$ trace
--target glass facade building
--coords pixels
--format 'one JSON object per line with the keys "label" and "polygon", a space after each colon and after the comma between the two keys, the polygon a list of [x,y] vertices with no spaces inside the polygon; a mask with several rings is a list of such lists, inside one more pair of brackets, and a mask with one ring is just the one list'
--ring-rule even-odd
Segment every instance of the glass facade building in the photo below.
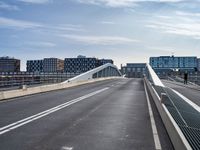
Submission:
{"label": "glass facade building", "polygon": [[88,58],[84,56],[79,56],[76,58],[66,58],[64,62],[64,72],[73,73],[83,73],[100,66],[106,64],[106,63],[110,63],[113,64],[113,60],[111,59],[105,59],[89,58],[88,56]]}
{"label": "glass facade building", "polygon": [[86,72],[97,67],[98,65],[97,59],[95,58],[65,58],[64,65],[64,72],[71,73],[81,73]]}
{"label": "glass facade building", "polygon": [[113,64],[113,60],[111,59],[101,59],[100,58],[99,63],[100,66],[105,64],[109,63]]}
{"label": "glass facade building", "polygon": [[63,60],[56,58],[44,58],[43,64],[43,68],[44,72],[63,72],[64,70],[64,60]]}
{"label": "glass facade building", "polygon": [[7,57],[0,57],[0,72],[20,72],[20,60],[18,59]]}
{"label": "glass facade building", "polygon": [[28,60],[27,63],[27,72],[38,72],[51,73],[60,72],[73,73],[78,74],[83,73],[107,63],[112,63],[113,65],[113,60],[109,59],[102,59],[92,58],[88,58],[84,56],[79,55],[77,58],[65,58],[65,60],[63,60],[56,58],[45,58],[42,60]]}
{"label": "glass facade building", "polygon": [[43,69],[43,60],[28,60],[27,63],[27,72],[36,72],[41,73],[39,72],[44,72]]}
{"label": "glass facade building", "polygon": [[125,75],[125,77],[130,78],[142,78],[145,73],[145,71],[146,63],[127,63],[126,66],[122,66],[121,69],[122,76],[123,75]]}
{"label": "glass facade building", "polygon": [[28,60],[27,63],[27,72],[41,72],[50,73],[63,72],[64,70],[64,60],[63,60],[56,58],[45,58],[42,60]]}
{"label": "glass facade building", "polygon": [[158,72],[169,72],[173,70],[192,72],[196,71],[198,66],[197,63],[197,57],[193,56],[189,57],[183,57],[167,56],[162,56],[158,57],[150,57],[150,64],[155,71]]}
{"label": "glass facade building", "polygon": [[197,68],[200,73],[200,58],[198,58],[197,63]]}

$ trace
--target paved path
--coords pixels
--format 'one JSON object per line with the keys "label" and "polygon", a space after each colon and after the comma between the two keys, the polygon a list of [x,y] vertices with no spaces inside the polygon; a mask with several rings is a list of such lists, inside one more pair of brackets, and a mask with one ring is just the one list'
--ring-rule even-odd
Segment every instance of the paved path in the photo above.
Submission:
{"label": "paved path", "polygon": [[200,87],[192,85],[186,85],[182,83],[177,82],[173,81],[163,80],[162,81],[165,85],[166,86],[167,86],[177,91],[186,97],[199,106],[200,106]]}
{"label": "paved path", "polygon": [[[0,149],[5,150],[9,149],[10,150],[154,150],[155,148],[151,125],[147,102],[143,83],[142,79],[116,79],[114,80],[110,80],[98,82],[57,91],[29,96],[14,99],[0,103]],[[173,149],[170,141],[155,106],[150,98],[152,105],[153,111],[158,129],[160,139],[163,150],[168,150]]]}

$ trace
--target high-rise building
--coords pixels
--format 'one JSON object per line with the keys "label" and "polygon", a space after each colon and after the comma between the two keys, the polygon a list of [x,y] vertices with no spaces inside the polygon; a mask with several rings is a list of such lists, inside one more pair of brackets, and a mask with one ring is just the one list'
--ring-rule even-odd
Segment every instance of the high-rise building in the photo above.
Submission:
{"label": "high-rise building", "polygon": [[43,69],[43,60],[28,60],[27,63],[27,72],[44,72]]}
{"label": "high-rise building", "polygon": [[197,63],[197,69],[200,73],[200,58],[198,58]]}
{"label": "high-rise building", "polygon": [[181,72],[185,72],[185,71],[189,72],[193,72],[197,70],[197,57],[193,56],[189,57],[183,57],[167,56],[161,56],[159,57],[150,57],[150,64],[154,70],[158,73],[166,73],[175,70],[177,70]]}
{"label": "high-rise building", "polygon": [[63,72],[64,70],[64,60],[63,60],[56,58],[45,58],[42,60],[28,60],[27,63],[27,72],[43,72],[48,73]]}
{"label": "high-rise building", "polygon": [[99,59],[99,64],[100,66],[105,64],[109,63],[113,64],[113,60],[111,59]]}
{"label": "high-rise building", "polygon": [[126,66],[121,66],[121,71],[122,75],[124,75],[128,78],[142,78],[145,73],[145,71],[146,63],[127,63]]}
{"label": "high-rise building", "polygon": [[20,72],[20,60],[18,59],[7,57],[0,57],[0,72]]}
{"label": "high-rise building", "polygon": [[43,63],[43,68],[44,72],[63,72],[64,70],[64,60],[63,60],[56,58],[44,58]]}
{"label": "high-rise building", "polygon": [[76,58],[65,58],[64,65],[64,71],[70,73],[81,73],[86,72],[97,67],[98,65],[97,59],[95,58],[78,57]]}
{"label": "high-rise building", "polygon": [[74,73],[78,74],[83,73],[107,63],[112,63],[113,65],[113,60],[109,59],[102,59],[92,58],[88,58],[85,56],[80,55],[76,58],[67,58],[64,60],[63,60],[56,58],[45,58],[42,60],[28,60],[27,63],[27,72],[41,72],[50,73],[61,72]]}
{"label": "high-rise building", "polygon": [[80,55],[76,58],[66,58],[64,64],[64,70],[65,72],[74,73],[83,73],[100,66],[105,64],[108,63],[109,63],[113,64],[113,60],[109,59],[102,59],[92,58]]}

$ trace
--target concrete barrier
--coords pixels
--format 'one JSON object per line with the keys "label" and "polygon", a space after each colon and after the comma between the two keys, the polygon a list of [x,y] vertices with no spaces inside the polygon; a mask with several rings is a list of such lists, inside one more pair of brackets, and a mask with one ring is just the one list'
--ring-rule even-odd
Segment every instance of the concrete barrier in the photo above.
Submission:
{"label": "concrete barrier", "polygon": [[100,81],[112,79],[121,78],[123,77],[108,77],[106,78],[90,79],[91,80],[84,81],[80,81],[69,83],[71,82],[67,83],[62,83],[47,85],[35,87],[28,88],[24,89],[20,89],[16,90],[6,91],[0,92],[0,101],[3,100],[19,97],[24,96],[40,93],[42,93],[52,91],[63,89],[67,88],[81,85],[95,82]]}
{"label": "concrete barrier", "polygon": [[171,115],[166,107],[162,102],[166,100],[161,100],[157,93],[149,81],[148,81],[145,76],[144,81],[147,86],[148,90],[149,90],[152,97],[160,115],[163,122],[173,145],[175,149],[176,150],[192,150],[192,149],[182,132],[177,124]]}
{"label": "concrete barrier", "polygon": [[4,93],[2,92],[0,92],[0,100],[3,99],[4,99]]}

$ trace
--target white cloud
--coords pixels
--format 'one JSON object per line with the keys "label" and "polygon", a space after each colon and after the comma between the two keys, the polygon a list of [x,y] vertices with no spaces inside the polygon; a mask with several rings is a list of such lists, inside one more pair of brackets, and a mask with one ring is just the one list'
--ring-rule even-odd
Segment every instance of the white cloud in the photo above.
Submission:
{"label": "white cloud", "polygon": [[83,3],[97,5],[102,5],[110,7],[129,7],[137,5],[137,3],[146,2],[164,3],[171,3],[182,2],[186,0],[77,0],[78,2]]}
{"label": "white cloud", "polygon": [[151,46],[147,46],[147,48],[153,51],[164,52],[168,53],[170,55],[174,53],[175,52],[173,51],[178,49],[174,47],[161,47]]}
{"label": "white cloud", "polygon": [[19,1],[27,3],[40,4],[42,4],[50,2],[52,0],[17,0]]}
{"label": "white cloud", "polygon": [[0,27],[13,27],[22,29],[29,28],[33,28],[42,27],[42,25],[37,23],[26,21],[12,19],[1,17],[0,18]]}
{"label": "white cloud", "polygon": [[0,27],[3,28],[21,29],[30,29],[30,28],[32,29],[39,28],[46,31],[46,30],[51,31],[63,31],[61,32],[66,31],[79,32],[83,32],[85,31],[82,26],[78,25],[67,24],[55,25],[51,25],[45,24],[34,22],[27,21],[14,19],[2,17],[0,17]]}
{"label": "white cloud", "polygon": [[[155,29],[162,32],[170,34],[178,35],[182,36],[186,36],[195,39],[200,39],[200,21],[198,15],[200,14],[195,13],[177,12],[172,16],[174,17],[165,16],[167,17],[157,17],[157,19],[150,21],[148,25],[146,25],[146,27]],[[166,19],[167,18],[169,19]]]}
{"label": "white cloud", "polygon": [[148,27],[161,30],[162,31],[165,33],[175,34],[178,35],[189,36],[193,38],[198,39],[200,38],[200,23],[193,24],[187,23],[175,23],[177,24],[171,23],[158,22],[154,21],[156,22],[152,22],[152,24],[146,26]]}
{"label": "white cloud", "polygon": [[48,28],[57,30],[68,31],[83,32],[86,30],[84,29],[83,28],[81,25],[65,24],[60,24],[62,25],[50,26]]}
{"label": "white cloud", "polygon": [[39,41],[35,42],[31,42],[27,43],[28,45],[38,47],[54,47],[57,45],[55,43],[49,42],[44,42]]}
{"label": "white cloud", "polygon": [[160,15],[155,16],[162,19],[172,19],[174,17],[170,16]]}
{"label": "white cloud", "polygon": [[112,45],[125,44],[133,42],[140,42],[137,40],[125,37],[115,36],[89,36],[85,35],[87,36],[79,35],[73,35],[69,34],[71,35],[61,35],[61,36],[66,38],[70,40],[76,41],[77,42],[81,42],[85,44],[92,45]]}
{"label": "white cloud", "polygon": [[109,21],[102,21],[99,23],[104,24],[111,25],[115,24],[115,22]]}
{"label": "white cloud", "polygon": [[19,10],[19,8],[17,6],[8,4],[4,2],[0,1],[0,9],[11,10]]}
{"label": "white cloud", "polygon": [[180,11],[176,11],[176,14],[181,16],[192,17],[200,17],[200,13],[196,13],[186,12]]}

